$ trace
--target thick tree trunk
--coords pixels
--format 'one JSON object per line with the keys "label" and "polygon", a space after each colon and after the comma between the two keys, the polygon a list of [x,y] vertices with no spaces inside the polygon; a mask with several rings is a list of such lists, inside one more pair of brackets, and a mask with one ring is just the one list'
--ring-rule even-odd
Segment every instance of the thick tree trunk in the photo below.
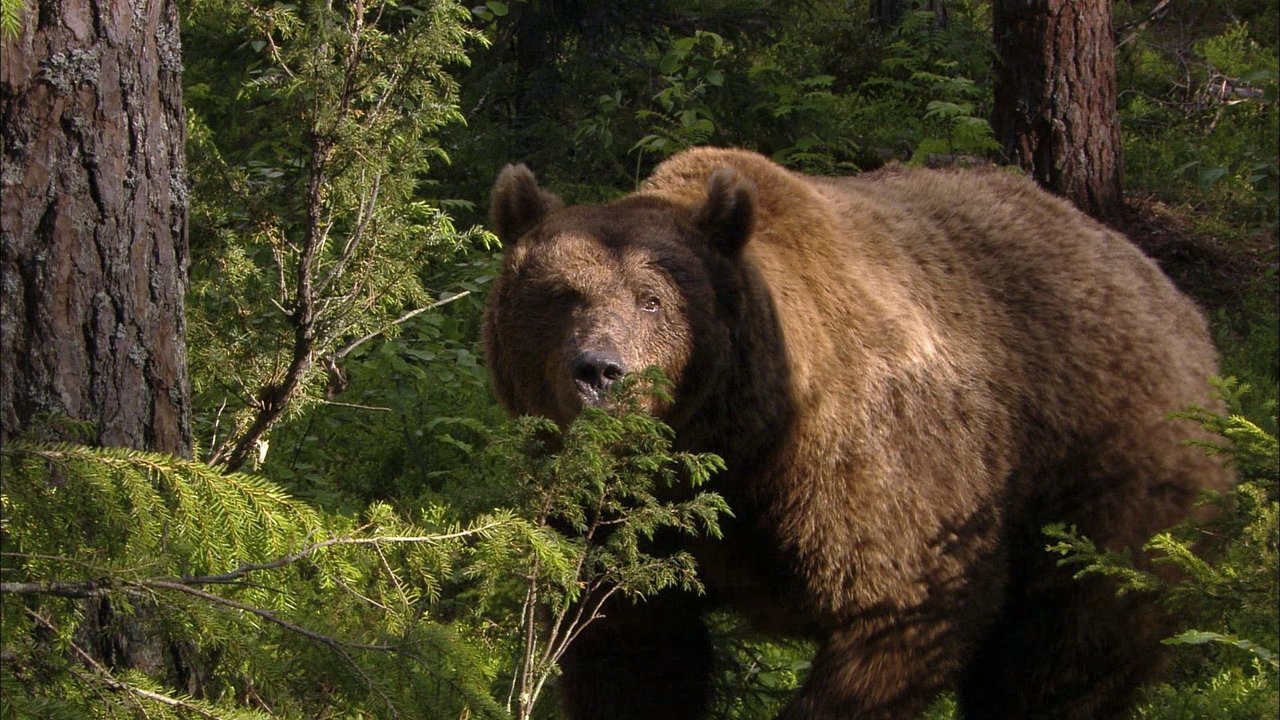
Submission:
{"label": "thick tree trunk", "polygon": [[1121,145],[1116,107],[1116,76],[1109,0],[995,0],[993,7],[993,31],[998,60],[994,89],[993,129],[1010,157],[1034,176],[1041,185],[1068,198],[1091,215],[1101,218],[1112,217],[1122,208],[1121,171]]}
{"label": "thick tree trunk", "polygon": [[[0,441],[40,425],[43,415],[91,422],[95,444],[154,450],[188,456],[192,448],[183,305],[188,260],[186,232],[185,131],[176,0],[29,2],[20,36],[3,39],[4,62],[0,75],[0,137],[3,159],[0,240]],[[99,659],[112,667],[131,667],[166,676],[189,692],[199,692],[187,649],[169,643],[150,612],[138,607],[131,616],[119,616],[106,600],[91,600],[81,632]]]}
{"label": "thick tree trunk", "polygon": [[93,422],[97,443],[189,455],[191,439],[183,306],[187,270],[185,136],[176,0],[30,2],[20,36],[3,40],[4,61],[0,76],[0,125],[3,145],[0,316],[0,422],[0,439],[12,438],[43,413]]}

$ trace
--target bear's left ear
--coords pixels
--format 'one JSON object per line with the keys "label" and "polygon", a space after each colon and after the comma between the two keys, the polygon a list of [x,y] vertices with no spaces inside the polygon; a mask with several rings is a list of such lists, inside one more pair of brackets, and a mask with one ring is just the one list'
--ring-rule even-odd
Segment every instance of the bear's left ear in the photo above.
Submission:
{"label": "bear's left ear", "polygon": [[491,228],[505,246],[511,247],[526,233],[539,223],[547,214],[563,205],[562,201],[555,195],[539,188],[534,174],[523,164],[508,164],[503,168],[495,182],[491,195],[490,220]]}
{"label": "bear's left ear", "polygon": [[755,186],[751,181],[730,168],[721,168],[713,173],[708,182],[707,199],[697,215],[697,226],[703,231],[712,245],[728,255],[734,255],[741,251],[750,237],[754,225],[755,205]]}

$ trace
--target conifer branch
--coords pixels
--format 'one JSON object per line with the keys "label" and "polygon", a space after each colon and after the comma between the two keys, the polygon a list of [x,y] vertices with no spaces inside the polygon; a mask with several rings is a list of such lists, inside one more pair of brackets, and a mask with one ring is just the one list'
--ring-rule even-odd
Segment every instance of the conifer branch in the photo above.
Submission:
{"label": "conifer branch", "polygon": [[380,652],[395,652],[396,648],[390,645],[362,643],[335,638],[311,630],[281,618],[271,611],[217,595],[176,581],[152,579],[154,580],[132,581],[125,584],[139,590],[168,590],[188,594],[212,603],[221,605],[252,614],[294,633],[337,650],[348,648]]}
{"label": "conifer branch", "polygon": [[[253,615],[331,649],[348,663],[372,690],[380,695],[389,708],[394,709],[394,703],[346,650],[351,649],[387,653],[402,653],[401,649],[391,645],[366,643],[340,639],[311,630],[277,616],[274,612],[199,589],[179,581],[159,579],[134,581],[109,580],[74,583],[0,583],[0,591],[21,594],[37,593],[76,598],[94,597],[121,590],[135,597],[150,597],[155,590],[167,590],[190,595],[212,604],[224,606]],[[146,697],[195,711],[207,717],[215,717],[178,700],[140,689],[117,680],[107,674],[108,686],[118,690],[125,690]],[[29,609],[28,613],[53,630],[52,625]],[[84,654],[85,659],[92,662],[92,658]],[[105,672],[99,665],[95,667]]]}
{"label": "conifer branch", "polygon": [[[118,679],[89,653],[73,640],[69,640],[67,645],[81,661],[93,671],[96,677],[107,689],[132,695],[136,697],[193,713],[207,720],[224,720],[223,717],[189,702],[160,693],[144,689]],[[56,634],[58,630],[52,622],[30,608],[25,608],[26,614],[47,630]]]}
{"label": "conifer branch", "polygon": [[[495,520],[479,526],[449,533],[412,536],[337,537],[314,543],[295,553],[262,563],[247,563],[225,573],[207,575],[129,580],[111,578],[77,581],[0,582],[0,594],[31,595],[39,594],[73,598],[98,597],[127,585],[142,587],[163,587],[174,590],[174,584],[190,588],[201,585],[234,584],[251,573],[281,568],[313,556],[317,552],[330,547],[393,544],[433,544],[485,535],[490,531],[505,525],[504,521]],[[3,553],[7,556],[32,557],[21,553]]]}

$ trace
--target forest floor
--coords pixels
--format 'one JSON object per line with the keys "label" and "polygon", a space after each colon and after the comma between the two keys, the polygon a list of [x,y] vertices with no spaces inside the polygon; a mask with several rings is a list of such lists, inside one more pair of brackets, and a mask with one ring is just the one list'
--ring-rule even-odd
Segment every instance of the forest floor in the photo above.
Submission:
{"label": "forest floor", "polygon": [[1266,299],[1272,306],[1277,298],[1277,234],[1274,228],[1251,233],[1241,238],[1223,239],[1198,228],[1193,211],[1172,207],[1149,197],[1129,196],[1125,216],[1112,223],[1114,227],[1124,233],[1158,263],[1179,288],[1194,298],[1205,310],[1221,310],[1234,316],[1243,310],[1249,298],[1260,292],[1270,295]]}

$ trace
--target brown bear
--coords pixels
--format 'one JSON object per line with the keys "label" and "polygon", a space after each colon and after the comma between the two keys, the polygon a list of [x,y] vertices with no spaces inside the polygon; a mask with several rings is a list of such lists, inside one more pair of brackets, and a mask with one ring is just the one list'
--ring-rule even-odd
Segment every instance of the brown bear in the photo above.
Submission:
{"label": "brown bear", "polygon": [[636,192],[604,206],[564,206],[521,164],[504,168],[493,191],[491,219],[506,252],[485,313],[484,344],[495,392],[508,411],[569,422],[584,405],[604,402],[608,385],[629,371],[657,365],[674,383],[671,402],[651,408],[673,428],[680,448],[718,453],[728,466],[713,482],[734,510],[722,540],[693,543],[707,596],[664,595],[642,604],[619,603],[578,639],[563,662],[563,698],[573,719],[699,718],[707,713],[711,650],[701,614],[718,602],[736,608],[764,628],[809,635],[820,645],[802,689],[779,716],[793,719],[912,718],[942,689],[956,687],[963,718],[1120,718],[1151,664],[1163,629],[1148,597],[1116,595],[1112,584],[1072,580],[1044,549],[1043,525],[1067,522],[1108,548],[1138,548],[1148,536],[1186,516],[1202,488],[1224,489],[1231,480],[1219,463],[1183,443],[1199,429],[1169,415],[1194,403],[1213,406],[1207,379],[1216,372],[1215,354],[1202,315],[1132,243],[1009,172],[894,169],[852,178],[804,177],[744,150],[692,149],[668,159]]}

